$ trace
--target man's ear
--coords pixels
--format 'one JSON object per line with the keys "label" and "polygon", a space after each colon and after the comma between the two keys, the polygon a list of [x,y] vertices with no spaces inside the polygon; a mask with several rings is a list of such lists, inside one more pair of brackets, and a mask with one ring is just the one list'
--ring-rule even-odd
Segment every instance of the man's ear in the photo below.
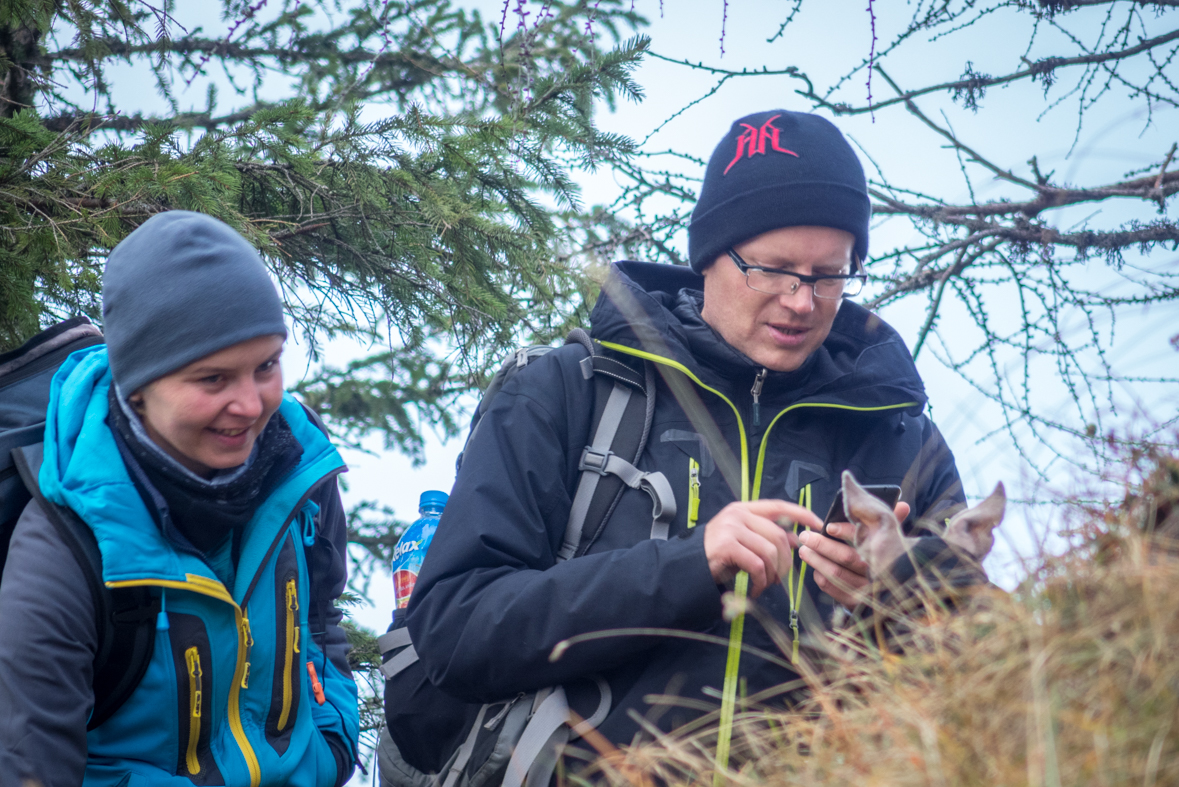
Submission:
{"label": "man's ear", "polygon": [[950,520],[943,538],[948,544],[959,549],[980,562],[992,549],[994,542],[993,530],[1001,523],[1005,512],[1006,498],[1004,486],[1000,481],[990,496],[976,506],[960,513]]}

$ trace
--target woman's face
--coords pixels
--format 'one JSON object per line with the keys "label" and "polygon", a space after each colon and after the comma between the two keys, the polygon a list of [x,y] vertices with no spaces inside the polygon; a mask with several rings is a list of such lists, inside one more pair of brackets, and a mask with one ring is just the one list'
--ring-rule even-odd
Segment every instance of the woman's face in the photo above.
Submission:
{"label": "woman's face", "polygon": [[211,354],[150,383],[131,396],[129,400],[138,413],[149,436],[157,445],[191,471],[208,478],[214,471],[239,466],[248,459],[257,438],[281,403],[283,392],[282,376],[279,362],[284,340],[279,334],[248,340]]}

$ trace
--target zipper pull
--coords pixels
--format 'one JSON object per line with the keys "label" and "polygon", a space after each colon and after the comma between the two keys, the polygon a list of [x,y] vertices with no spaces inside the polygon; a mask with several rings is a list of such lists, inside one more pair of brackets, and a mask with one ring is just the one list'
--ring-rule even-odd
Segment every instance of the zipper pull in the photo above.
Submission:
{"label": "zipper pull", "polygon": [[516,698],[506,703],[500,711],[483,725],[485,730],[492,731],[505,718],[507,714],[516,703],[526,695],[519,693]]}
{"label": "zipper pull", "polygon": [[302,519],[301,524],[301,536],[306,548],[314,547],[316,540],[316,517],[319,511],[319,506],[313,501],[308,501],[304,506],[300,515]]}
{"label": "zipper pull", "polygon": [[791,609],[790,616],[790,627],[792,631],[792,655],[791,662],[796,664],[798,662],[800,637],[799,628],[799,617],[797,609]]}
{"label": "zipper pull", "polygon": [[322,685],[318,677],[317,672],[312,661],[307,661],[306,665],[309,677],[314,698],[317,703],[321,706],[325,704],[326,700]]}
{"label": "zipper pull", "polygon": [[199,743],[203,700],[202,683],[202,672],[199,651],[195,645],[186,650],[186,659],[189,676],[190,706],[189,732],[186,756],[186,763],[189,775],[198,775],[201,770],[201,764],[197,754],[197,748]]}
{"label": "zipper pull", "polygon": [[200,719],[202,712],[202,698],[201,681],[203,676],[198,648],[194,646],[187,649],[186,658],[190,679],[191,715],[193,719]]}
{"label": "zipper pull", "polygon": [[768,373],[768,368],[763,367],[755,378],[751,391],[753,404],[753,426],[760,426],[760,406],[759,399],[765,379]]}
{"label": "zipper pull", "polygon": [[160,601],[160,610],[157,615],[156,627],[157,631],[164,631],[169,630],[170,625],[166,610],[166,605],[165,590],[161,588]]}
{"label": "zipper pull", "polygon": [[254,643],[248,617],[243,608],[242,613],[242,630],[244,635],[245,649],[244,668],[241,683],[241,689],[248,689],[248,685],[251,665],[250,660],[250,651]]}

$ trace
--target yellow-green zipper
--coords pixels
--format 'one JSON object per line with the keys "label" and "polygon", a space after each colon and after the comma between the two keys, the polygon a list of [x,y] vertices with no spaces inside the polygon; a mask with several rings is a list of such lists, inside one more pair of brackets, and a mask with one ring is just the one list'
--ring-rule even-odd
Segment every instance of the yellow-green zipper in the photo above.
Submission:
{"label": "yellow-green zipper", "polygon": [[289,578],[286,583],[286,626],[285,659],[283,667],[282,690],[282,707],[276,728],[280,732],[284,730],[288,721],[293,699],[292,680],[292,674],[295,654],[299,652],[299,631],[298,622],[295,614],[298,609],[297,586],[295,578]]}
{"label": "yellow-green zipper", "polygon": [[[792,645],[791,664],[797,663],[799,654],[800,633],[799,626],[799,614],[803,593],[807,563],[802,563],[797,584],[794,583],[794,557],[792,553],[786,586],[790,605],[790,626],[792,633]],[[811,492],[811,484],[807,484],[799,493],[799,505],[812,511]],[[795,522],[793,526],[793,533],[797,537],[799,524]]]}
{"label": "yellow-green zipper", "polygon": [[196,775],[200,773],[200,764],[197,754],[200,735],[202,708],[202,673],[199,650],[195,645],[185,650],[185,656],[189,679],[190,714],[189,723],[189,731],[186,758],[186,764],[190,775]]}
{"label": "yellow-green zipper", "polygon": [[[718,390],[705,384],[686,366],[672,359],[612,342],[603,341],[601,346],[629,355],[640,358],[678,370],[703,389],[712,393],[730,406],[736,416],[741,446],[741,502],[760,499],[760,487],[769,432],[782,416],[796,409],[807,408],[839,409],[858,412],[871,412],[914,407],[918,402],[906,402],[901,404],[869,407],[806,402],[794,404],[783,409],[771,420],[761,438],[755,471],[752,495],[749,489],[748,447],[746,434],[740,412],[734,403]],[[713,783],[719,785],[725,782],[721,774],[728,766],[737,689],[739,664],[744,624],[744,613],[738,613],[731,625],[720,712],[716,758],[717,769]],[[739,572],[735,580],[734,594],[740,607],[747,597],[749,576],[746,572]],[[796,632],[794,649],[797,653],[798,636]],[[802,577],[800,577],[799,594],[801,600]]]}
{"label": "yellow-green zipper", "polygon": [[698,521],[700,500],[700,467],[698,462],[693,458],[689,458],[689,499],[687,519],[687,527],[690,529],[695,527]]}
{"label": "yellow-green zipper", "polygon": [[259,787],[261,780],[260,764],[244,730],[241,718],[240,699],[240,689],[248,683],[249,665],[248,656],[250,647],[253,643],[248,618],[244,609],[239,606],[221,582],[200,575],[186,574],[186,581],[153,579],[110,581],[105,584],[111,588],[150,586],[187,590],[226,602],[234,608],[238,638],[238,657],[233,682],[230,688],[229,703],[229,721],[231,730],[247,764],[251,787]]}

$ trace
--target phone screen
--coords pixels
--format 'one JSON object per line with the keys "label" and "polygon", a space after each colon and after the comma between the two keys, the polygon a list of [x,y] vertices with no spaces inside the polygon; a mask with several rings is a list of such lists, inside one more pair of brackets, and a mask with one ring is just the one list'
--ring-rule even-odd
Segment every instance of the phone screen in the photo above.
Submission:
{"label": "phone screen", "polygon": [[[896,485],[869,485],[862,487],[867,491],[881,500],[891,508],[895,507],[901,496],[901,487]],[[844,509],[842,489],[839,489],[824,520],[824,524],[849,521]]]}

